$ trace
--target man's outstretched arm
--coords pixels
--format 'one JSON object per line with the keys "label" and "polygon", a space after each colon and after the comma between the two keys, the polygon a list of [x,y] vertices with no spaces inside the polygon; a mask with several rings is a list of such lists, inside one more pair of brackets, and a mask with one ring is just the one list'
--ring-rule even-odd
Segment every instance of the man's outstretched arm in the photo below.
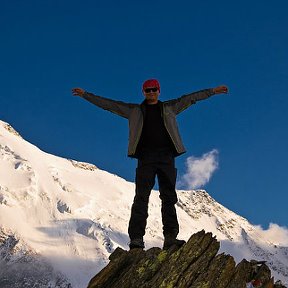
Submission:
{"label": "man's outstretched arm", "polygon": [[172,106],[175,113],[178,114],[186,109],[193,104],[194,104],[198,101],[203,100],[213,95],[218,94],[227,94],[228,92],[228,87],[224,85],[219,86],[214,88],[206,89],[188,94],[181,97],[180,98],[169,101]]}
{"label": "man's outstretched arm", "polygon": [[79,96],[87,100],[97,106],[105,110],[109,111],[125,118],[129,118],[130,111],[133,104],[129,104],[124,102],[118,101],[117,101],[99,96],[95,95],[91,93],[87,92],[81,88],[73,88],[71,93],[75,96]]}

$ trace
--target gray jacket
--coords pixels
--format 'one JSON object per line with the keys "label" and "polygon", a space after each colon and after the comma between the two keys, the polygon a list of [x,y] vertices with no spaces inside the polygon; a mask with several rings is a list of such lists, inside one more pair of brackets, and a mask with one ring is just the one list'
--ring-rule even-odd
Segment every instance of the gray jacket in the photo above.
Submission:
{"label": "gray jacket", "polygon": [[[105,110],[107,110],[125,118],[129,120],[129,134],[128,157],[135,157],[136,150],[142,131],[145,112],[145,107],[144,102],[141,104],[134,104],[117,101],[98,96],[88,92],[85,92],[82,97],[99,107]],[[212,88],[185,95],[179,98],[162,102],[159,101],[164,122],[164,124],[171,138],[177,152],[176,157],[186,152],[185,148],[182,142],[177,125],[176,116],[197,101],[205,99],[215,94],[214,93]]]}

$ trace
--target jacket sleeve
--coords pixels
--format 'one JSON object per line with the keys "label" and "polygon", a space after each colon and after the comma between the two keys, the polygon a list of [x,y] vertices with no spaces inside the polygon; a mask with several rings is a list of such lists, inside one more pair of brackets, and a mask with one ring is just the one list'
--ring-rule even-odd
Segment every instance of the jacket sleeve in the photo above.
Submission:
{"label": "jacket sleeve", "polygon": [[93,94],[88,92],[85,92],[82,97],[95,105],[105,110],[107,110],[120,116],[125,118],[129,118],[131,108],[135,106],[135,104],[131,104],[120,101],[117,101],[99,96]]}
{"label": "jacket sleeve", "polygon": [[215,94],[213,91],[213,88],[209,88],[211,89],[206,89],[188,94],[176,99],[168,101],[167,105],[171,105],[171,107],[176,115],[183,111],[189,107],[193,104],[194,104],[198,101],[203,100]]}

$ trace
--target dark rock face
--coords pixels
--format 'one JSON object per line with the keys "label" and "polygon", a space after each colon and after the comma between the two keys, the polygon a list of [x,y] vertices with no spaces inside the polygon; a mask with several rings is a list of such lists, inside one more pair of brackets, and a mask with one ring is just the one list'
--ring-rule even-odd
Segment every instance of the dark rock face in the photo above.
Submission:
{"label": "dark rock face", "polygon": [[110,256],[110,263],[90,281],[88,288],[175,288],[240,288],[246,288],[248,283],[256,279],[262,285],[256,287],[264,287],[268,288],[279,287],[286,288],[279,284],[275,285],[269,269],[263,262],[252,261],[248,262],[245,259],[236,266],[232,256],[223,254],[217,254],[220,244],[211,234],[201,231],[191,236],[187,243],[178,250],[172,247],[168,250],[163,250],[159,248],[152,248],[146,251],[139,249],[135,249],[128,251],[117,248]]}

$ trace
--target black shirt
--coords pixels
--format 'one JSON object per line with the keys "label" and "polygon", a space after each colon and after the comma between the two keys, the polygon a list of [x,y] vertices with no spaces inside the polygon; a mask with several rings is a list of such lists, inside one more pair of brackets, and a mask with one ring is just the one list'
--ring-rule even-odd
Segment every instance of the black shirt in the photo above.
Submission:
{"label": "black shirt", "polygon": [[159,103],[155,104],[145,104],[145,114],[142,132],[137,148],[137,154],[146,151],[154,151],[169,150],[174,151],[175,149],[172,141],[165,127],[163,119],[161,113],[161,109]]}

